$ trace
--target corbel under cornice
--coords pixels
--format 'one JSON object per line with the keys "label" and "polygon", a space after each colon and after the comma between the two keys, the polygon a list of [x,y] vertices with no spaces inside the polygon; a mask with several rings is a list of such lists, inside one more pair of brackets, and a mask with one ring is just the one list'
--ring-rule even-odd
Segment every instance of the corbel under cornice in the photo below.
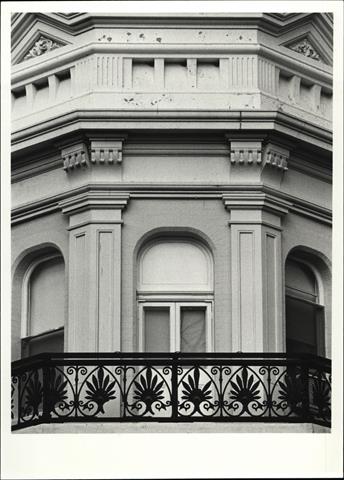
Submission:
{"label": "corbel under cornice", "polygon": [[259,139],[251,138],[229,139],[230,145],[231,178],[233,183],[266,183],[274,186],[279,187],[284,178],[284,174],[288,169],[289,149],[283,147],[278,143],[268,137]]}
{"label": "corbel under cornice", "polygon": [[57,145],[61,152],[61,156],[64,170],[68,173],[75,171],[81,168],[87,168],[93,165],[112,165],[122,163],[122,150],[123,144],[127,137],[125,134],[112,134],[107,136],[81,136],[71,141],[58,144]]}

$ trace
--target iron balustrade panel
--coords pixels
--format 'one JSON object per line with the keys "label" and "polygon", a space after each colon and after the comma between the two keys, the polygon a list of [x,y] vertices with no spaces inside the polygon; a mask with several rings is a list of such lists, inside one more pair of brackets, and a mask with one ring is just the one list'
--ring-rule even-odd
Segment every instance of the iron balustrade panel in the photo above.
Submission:
{"label": "iron balustrade panel", "polygon": [[121,353],[117,352],[106,354],[83,353],[61,354],[41,354],[12,363],[12,382],[11,413],[13,430],[42,423],[77,422],[133,422],[140,421],[179,422],[199,422],[204,421],[223,422],[254,421],[267,422],[311,422],[330,427],[331,423],[331,364],[329,360],[310,355],[288,356],[284,354],[189,354]]}

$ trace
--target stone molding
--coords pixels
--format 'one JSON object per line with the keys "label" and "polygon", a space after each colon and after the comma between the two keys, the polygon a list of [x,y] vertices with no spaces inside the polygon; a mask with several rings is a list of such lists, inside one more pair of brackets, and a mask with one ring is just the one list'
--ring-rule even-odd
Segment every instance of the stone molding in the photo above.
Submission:
{"label": "stone molding", "polygon": [[79,140],[75,143],[63,146],[62,144],[60,147],[63,164],[63,168],[67,173],[82,167],[90,167],[93,165],[114,165],[122,162],[122,146],[126,136],[116,136],[111,138],[93,139],[89,139]]}

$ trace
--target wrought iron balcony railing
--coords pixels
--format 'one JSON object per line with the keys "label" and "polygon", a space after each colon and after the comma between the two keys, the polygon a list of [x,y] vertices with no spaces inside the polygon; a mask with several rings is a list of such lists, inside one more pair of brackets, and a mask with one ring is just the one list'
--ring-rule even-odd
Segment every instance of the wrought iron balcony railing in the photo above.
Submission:
{"label": "wrought iron balcony railing", "polygon": [[331,408],[331,364],[329,360],[311,355],[288,356],[284,354],[225,354],[221,353],[201,354],[117,353],[83,353],[41,354],[12,363],[12,430],[44,423],[83,422],[132,422],[136,421],[183,422],[199,422],[203,421],[222,422],[308,422],[330,426]]}

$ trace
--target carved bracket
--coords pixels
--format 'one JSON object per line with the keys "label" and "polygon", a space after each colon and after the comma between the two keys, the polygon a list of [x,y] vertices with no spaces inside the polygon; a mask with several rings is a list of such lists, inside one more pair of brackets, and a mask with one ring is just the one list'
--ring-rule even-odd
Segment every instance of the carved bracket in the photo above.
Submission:
{"label": "carved bracket", "polygon": [[259,139],[249,140],[241,139],[231,141],[230,145],[231,179],[231,183],[266,183],[278,187],[283,179],[284,172],[288,170],[288,165],[289,151],[273,142],[266,143]]}
{"label": "carved bracket", "polygon": [[263,165],[265,166],[267,165],[284,171],[288,170],[289,151],[273,144],[268,143],[264,149],[263,160]]}
{"label": "carved bracket", "polygon": [[112,139],[106,138],[99,138],[81,139],[77,140],[72,144],[64,144],[60,145],[63,168],[67,173],[82,167],[90,167],[93,165],[109,165],[120,164],[122,161],[122,146],[125,139],[125,136]]}
{"label": "carved bracket", "polygon": [[107,164],[122,163],[122,144],[124,139],[119,139],[115,141],[107,140],[91,141],[91,163],[96,164]]}
{"label": "carved bracket", "polygon": [[262,160],[261,155],[261,142],[252,142],[248,141],[248,142],[241,141],[239,142],[233,141],[231,143],[230,156],[230,160],[232,164],[261,164]]}
{"label": "carved bracket", "polygon": [[86,144],[82,142],[80,142],[66,147],[61,150],[61,154],[63,162],[63,166],[64,170],[69,171],[82,166],[87,167],[89,162],[89,158],[88,151]]}

